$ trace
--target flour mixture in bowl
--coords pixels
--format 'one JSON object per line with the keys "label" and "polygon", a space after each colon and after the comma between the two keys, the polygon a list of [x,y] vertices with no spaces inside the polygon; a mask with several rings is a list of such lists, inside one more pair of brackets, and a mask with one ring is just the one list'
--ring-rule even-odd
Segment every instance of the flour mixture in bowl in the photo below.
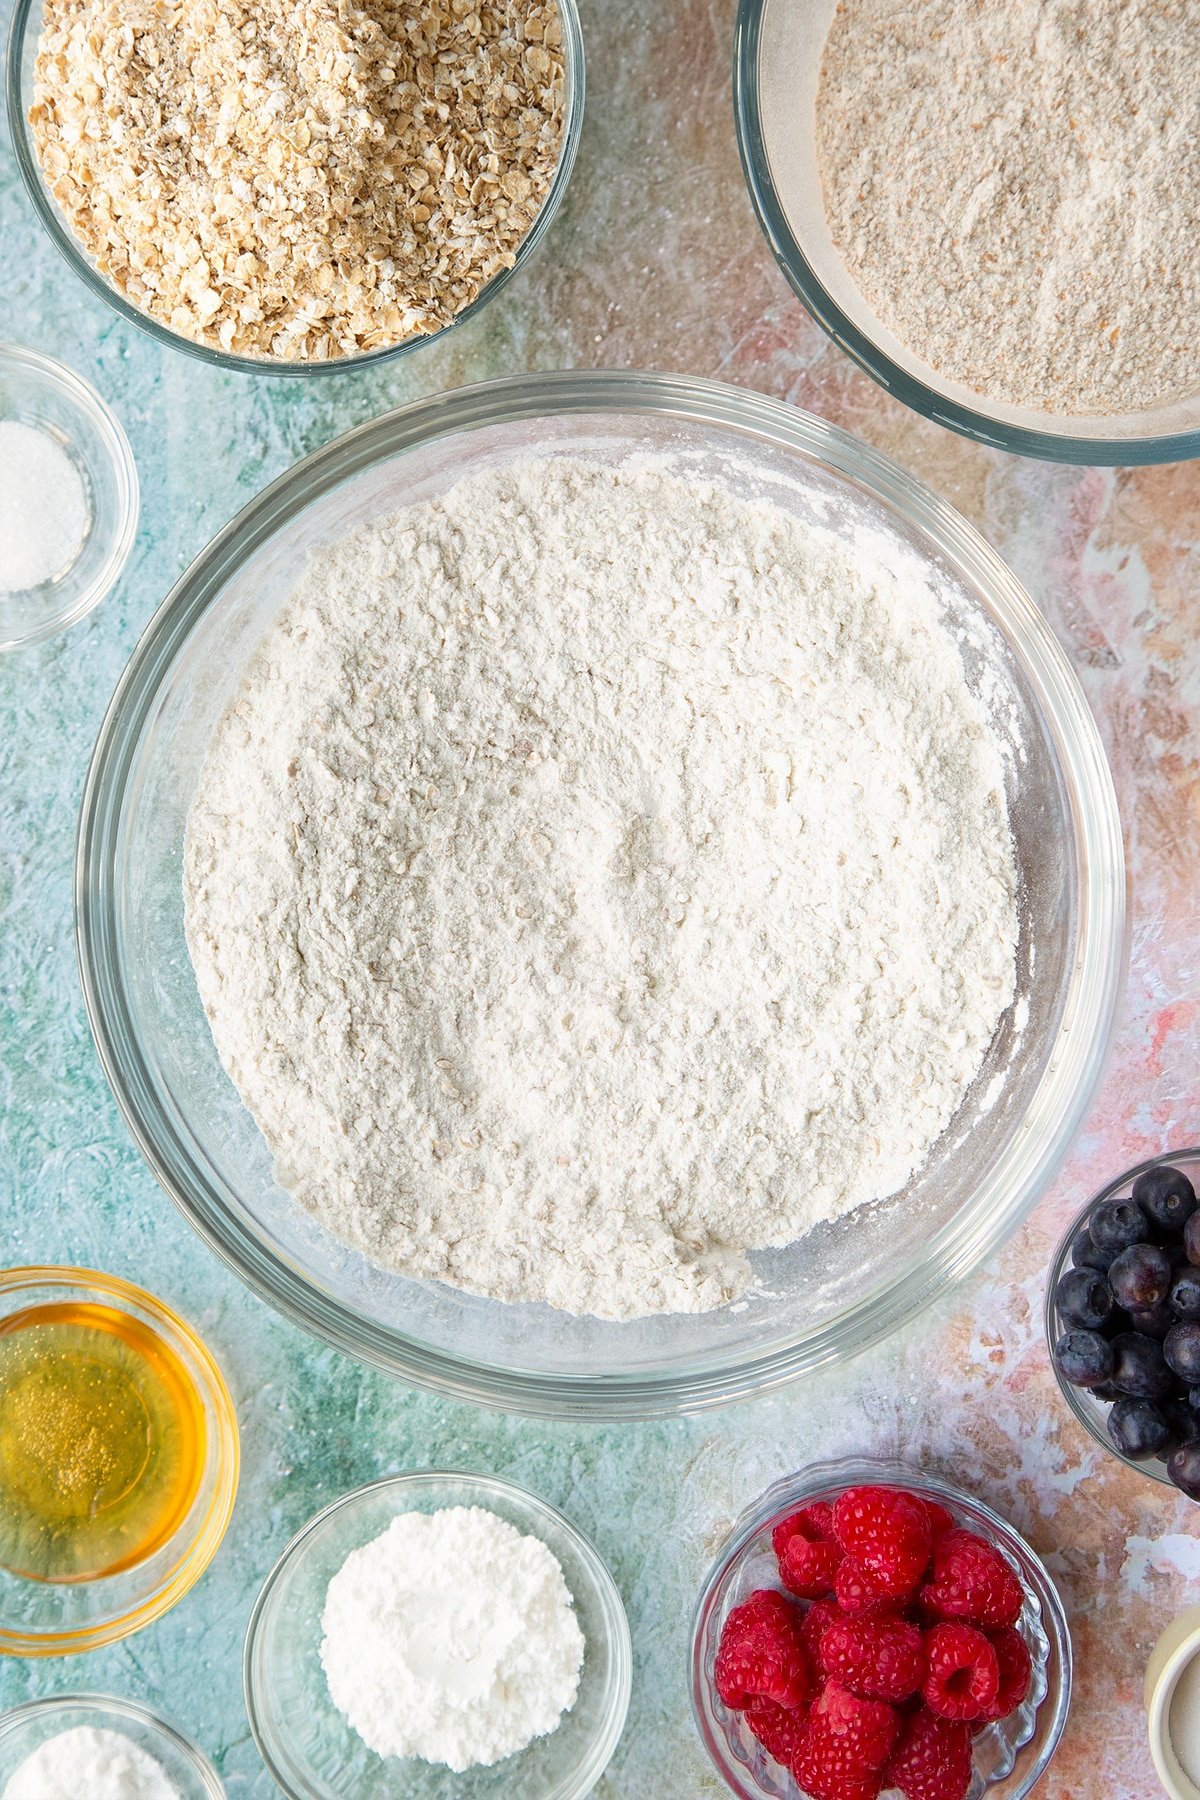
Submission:
{"label": "flour mixture in bowl", "polygon": [[865,530],[852,549],[827,529],[650,455],[610,465],[581,454],[498,467],[316,552],[216,730],[190,812],[184,861],[187,939],[217,1047],[296,1201],[381,1264],[492,1296],[614,1318],[719,1307],[750,1284],[749,1250],[777,1245],[903,1186],[960,1106],[1015,989],[1016,876],[999,751],[942,617],[934,581]]}

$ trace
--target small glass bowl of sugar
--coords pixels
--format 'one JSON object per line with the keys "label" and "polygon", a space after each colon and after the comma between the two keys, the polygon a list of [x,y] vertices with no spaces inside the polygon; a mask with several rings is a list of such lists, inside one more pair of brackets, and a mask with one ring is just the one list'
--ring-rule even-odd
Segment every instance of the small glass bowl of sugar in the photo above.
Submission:
{"label": "small glass bowl of sugar", "polygon": [[132,548],[138,517],[138,480],[132,452],[118,420],[90,386],[68,368],[28,348],[0,343],[0,651],[26,645],[58,632],[84,616],[111,590]]}

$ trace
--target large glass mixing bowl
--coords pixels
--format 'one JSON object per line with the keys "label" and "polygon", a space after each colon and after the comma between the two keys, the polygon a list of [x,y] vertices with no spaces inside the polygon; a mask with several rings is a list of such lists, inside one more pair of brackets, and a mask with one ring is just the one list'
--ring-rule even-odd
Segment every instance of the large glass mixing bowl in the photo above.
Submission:
{"label": "large glass mixing bowl", "polygon": [[[1064,655],[1037,609],[999,558],[953,510],[885,458],[817,419],[750,393],[676,377],[593,372],[521,377],[433,398],[362,426],[301,462],[248,505],[185,572],[150,623],[117,689],[99,735],[83,802],[76,871],[77,928],[84,993],[103,1064],[134,1135],[164,1187],[207,1241],[263,1296],[292,1319],[361,1359],[454,1396],[544,1415],[645,1416],[694,1409],[775,1387],[812,1368],[856,1352],[913,1316],[976,1266],[1036,1203],[1079,1128],[1105,1057],[1124,961],[1124,870],[1116,801],[1097,730]],[[372,517],[442,493],[465,473],[512,458],[584,449],[600,459],[656,450],[840,530],[886,532],[896,555],[936,570],[971,682],[987,705],[1003,748],[1020,878],[1017,995],[956,1118],[902,1193],[814,1231],[789,1249],[756,1255],[754,1290],[720,1312],[618,1323],[575,1317],[535,1304],[509,1306],[383,1270],[324,1230],[277,1185],[266,1146],[219,1061],[198,996],[183,933],[181,855],[187,811],[211,734],[264,630],[304,568],[309,550]]]}

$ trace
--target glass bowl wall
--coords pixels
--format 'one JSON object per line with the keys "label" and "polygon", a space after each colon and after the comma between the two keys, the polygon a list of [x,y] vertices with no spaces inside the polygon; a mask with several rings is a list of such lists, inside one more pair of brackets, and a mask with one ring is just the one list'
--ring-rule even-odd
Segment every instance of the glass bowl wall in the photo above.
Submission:
{"label": "glass bowl wall", "polygon": [[[975,1267],[1036,1202],[1076,1134],[1103,1063],[1124,963],[1124,870],[1115,798],[1096,728],[1062,651],[1034,605],[998,557],[960,517],[891,462],[817,419],[749,393],[674,377],[581,372],[498,382],[420,403],[360,427],[299,464],[244,509],[185,573],[146,630],[113,699],[99,736],[83,803],[76,872],[77,927],[84,992],[104,1066],[136,1138],[163,1185],[214,1249],[287,1316],[362,1359],[448,1394],[531,1413],[642,1417],[701,1407],[774,1387],[811,1368],[854,1353],[917,1313]],[[603,459],[654,450],[842,530],[885,532],[892,554],[940,570],[968,679],[984,698],[1003,746],[1019,873],[1018,991],[974,1085],[945,1135],[902,1192],[755,1261],[756,1283],[745,1299],[716,1313],[616,1323],[574,1317],[537,1305],[505,1305],[383,1270],[326,1232],[278,1187],[264,1142],[219,1062],[201,1006],[183,935],[181,856],[185,819],[209,739],[253,649],[317,545],[370,518],[442,493],[465,473],[510,459],[584,450]]]}

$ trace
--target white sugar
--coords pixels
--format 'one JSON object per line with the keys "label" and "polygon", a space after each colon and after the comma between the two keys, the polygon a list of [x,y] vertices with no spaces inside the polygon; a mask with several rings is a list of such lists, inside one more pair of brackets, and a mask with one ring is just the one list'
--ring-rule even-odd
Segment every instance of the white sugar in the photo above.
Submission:
{"label": "white sugar", "polygon": [[20,421],[0,420],[0,592],[13,593],[32,589],[65,573],[82,545],[88,527],[88,502],[80,472],[63,446],[46,431]]}

